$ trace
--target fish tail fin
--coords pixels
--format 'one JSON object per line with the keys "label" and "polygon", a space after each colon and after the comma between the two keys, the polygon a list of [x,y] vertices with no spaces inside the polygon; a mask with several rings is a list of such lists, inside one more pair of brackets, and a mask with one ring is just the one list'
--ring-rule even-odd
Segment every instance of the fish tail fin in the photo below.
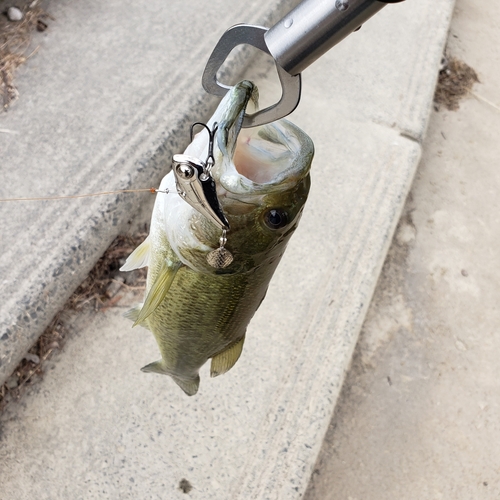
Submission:
{"label": "fish tail fin", "polygon": [[173,376],[171,377],[188,396],[192,396],[196,394],[198,390],[200,381],[199,375],[196,375],[196,377],[189,379],[185,379]]}
{"label": "fish tail fin", "polygon": [[126,260],[125,264],[120,268],[120,271],[130,271],[144,267],[148,266],[149,262],[150,250],[150,239],[149,235],[129,256]]}
{"label": "fish tail fin", "polygon": [[182,390],[189,396],[195,395],[197,392],[199,387],[200,379],[199,375],[196,375],[195,377],[187,379],[174,376],[166,369],[163,359],[156,361],[151,363],[141,368],[141,371],[148,373],[155,373],[159,374],[170,375],[171,377]]}
{"label": "fish tail fin", "polygon": [[165,365],[163,359],[156,361],[149,364],[141,368],[141,372],[142,371],[146,373],[155,373],[168,375],[169,374],[166,370]]}

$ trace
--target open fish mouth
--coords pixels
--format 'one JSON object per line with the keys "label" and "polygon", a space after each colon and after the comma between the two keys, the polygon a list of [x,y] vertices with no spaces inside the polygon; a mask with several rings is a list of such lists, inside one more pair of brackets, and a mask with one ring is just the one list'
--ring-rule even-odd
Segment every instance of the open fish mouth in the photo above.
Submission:
{"label": "open fish mouth", "polygon": [[[304,132],[287,120],[282,120],[263,126],[243,129],[242,124],[247,107],[258,107],[258,90],[252,82],[242,81],[233,87],[222,100],[217,110],[207,125],[212,130],[217,126],[214,148],[214,164],[211,173],[218,187],[218,196],[232,198],[236,195],[242,200],[241,195],[249,203],[251,195],[259,196],[289,189],[309,174],[310,164],[306,157],[313,154],[313,143]],[[200,158],[207,157],[209,138],[206,132],[200,132],[186,150],[185,154]]]}
{"label": "open fish mouth", "polygon": [[[257,105],[257,90],[253,83],[243,80],[228,92],[207,124],[207,128],[216,134],[204,130],[197,134],[184,153],[184,157],[203,159],[210,158],[209,149],[213,155],[210,170],[217,204],[222,216],[215,220],[204,208],[186,201],[182,194],[163,197],[162,205],[163,229],[172,249],[182,263],[197,272],[211,274],[226,274],[250,271],[273,257],[269,252],[275,247],[283,248],[274,252],[283,252],[289,237],[298,223],[310,184],[309,173],[314,150],[312,141],[303,131],[287,120],[282,120],[258,127],[243,130],[242,125],[247,107]],[[230,263],[223,266],[214,265],[208,256],[222,253],[231,253]],[[175,182],[172,172],[163,179],[160,188],[175,191]],[[222,229],[219,221],[228,221]]]}

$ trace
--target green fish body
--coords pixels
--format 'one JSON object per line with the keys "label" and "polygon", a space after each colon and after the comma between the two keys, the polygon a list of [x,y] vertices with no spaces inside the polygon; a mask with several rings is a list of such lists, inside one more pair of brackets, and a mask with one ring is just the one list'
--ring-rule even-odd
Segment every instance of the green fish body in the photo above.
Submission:
{"label": "green fish body", "polygon": [[[227,372],[235,364],[241,354],[247,326],[264,298],[271,278],[299,221],[308,194],[310,183],[309,171],[313,155],[313,144],[309,137],[286,119],[253,129],[240,129],[247,105],[256,102],[257,89],[251,82],[243,81],[232,88],[222,101],[208,125],[211,129],[218,124],[214,148],[214,164],[211,173],[216,183],[219,201],[230,226],[225,247],[235,259],[226,268],[214,268],[207,262],[207,255],[219,247],[221,228],[192,207],[177,194],[173,172],[169,173],[162,181],[159,193],[154,207],[149,237],[129,256],[122,270],[130,270],[148,265],[148,273],[145,303],[126,314],[135,322],[151,330],[157,341],[162,358],[144,367],[142,371],[169,374],[187,395],[195,395],[199,385],[199,369],[211,358],[211,377]],[[208,136],[202,131],[186,149],[185,154],[200,159],[207,158]]]}

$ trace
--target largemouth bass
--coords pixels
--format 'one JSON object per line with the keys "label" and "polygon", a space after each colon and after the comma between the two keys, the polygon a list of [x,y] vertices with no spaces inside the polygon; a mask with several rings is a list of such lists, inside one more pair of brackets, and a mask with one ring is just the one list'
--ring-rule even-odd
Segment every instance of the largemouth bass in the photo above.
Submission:
{"label": "largemouth bass", "polygon": [[[162,358],[144,367],[143,371],[170,375],[186,394],[194,396],[199,386],[199,369],[211,357],[211,377],[225,373],[236,363],[242,351],[247,326],[264,298],[271,278],[300,219],[310,186],[309,172],[313,154],[312,140],[292,123],[282,120],[258,128],[242,129],[241,124],[248,104],[257,101],[257,89],[251,82],[242,81],[228,92],[207,125],[211,130],[218,124],[213,145],[214,164],[211,171],[217,187],[217,196],[230,227],[225,247],[235,259],[226,268],[214,268],[207,261],[207,255],[220,245],[221,229],[215,223],[188,204],[177,192],[173,171],[165,176],[161,183],[153,211],[149,236],[128,258],[121,270],[127,271],[148,265],[145,303],[128,312],[128,317],[151,331],[155,336]],[[184,153],[195,158],[206,158],[208,149],[208,136],[200,131]]]}

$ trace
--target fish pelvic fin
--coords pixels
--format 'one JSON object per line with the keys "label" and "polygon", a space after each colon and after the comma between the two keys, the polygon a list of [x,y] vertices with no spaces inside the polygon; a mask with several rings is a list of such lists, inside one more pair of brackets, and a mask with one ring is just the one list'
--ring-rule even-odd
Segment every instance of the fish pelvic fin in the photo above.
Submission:
{"label": "fish pelvic fin", "polygon": [[143,323],[154,311],[164,299],[168,292],[177,272],[183,264],[179,261],[169,265],[165,259],[162,263],[159,273],[147,296],[143,306],[136,318],[133,326]]}
{"label": "fish pelvic fin", "polygon": [[210,372],[210,376],[213,377],[223,374],[230,370],[235,364],[238,360],[240,356],[242,351],[245,338],[245,334],[243,337],[221,352],[212,357]]}
{"label": "fish pelvic fin", "polygon": [[126,260],[125,264],[120,268],[120,271],[130,271],[144,267],[149,265],[150,250],[151,246],[150,241],[150,236],[148,236],[129,256]]}
{"label": "fish pelvic fin", "polygon": [[197,376],[191,379],[187,379],[171,376],[172,378],[179,386],[188,396],[192,396],[196,394],[198,390],[200,381],[199,375],[195,375]]}

